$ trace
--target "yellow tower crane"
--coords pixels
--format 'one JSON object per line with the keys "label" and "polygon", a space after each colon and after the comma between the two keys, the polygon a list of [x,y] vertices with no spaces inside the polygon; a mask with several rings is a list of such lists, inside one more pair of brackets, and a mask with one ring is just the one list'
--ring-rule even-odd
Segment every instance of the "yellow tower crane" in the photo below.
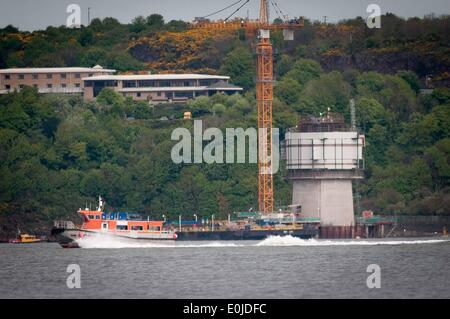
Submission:
{"label": "yellow tower crane", "polygon": [[[258,191],[258,195],[259,211],[263,213],[271,213],[274,209],[274,199],[272,165],[272,113],[273,91],[273,52],[272,45],[270,41],[270,30],[283,30],[284,40],[293,40],[293,30],[303,27],[303,21],[299,19],[288,20],[284,15],[284,22],[275,24],[269,22],[269,1],[277,12],[281,12],[277,3],[273,0],[260,0],[259,19],[255,20],[240,20],[236,19],[229,21],[230,16],[223,21],[211,21],[204,18],[198,20],[188,26],[192,29],[226,29],[231,30],[244,29],[249,35],[258,37],[256,48],[257,60],[256,91],[258,122]],[[225,8],[226,9],[234,5],[244,2],[232,15],[249,2],[250,0],[241,0]],[[216,12],[217,13],[223,11],[223,9]]]}

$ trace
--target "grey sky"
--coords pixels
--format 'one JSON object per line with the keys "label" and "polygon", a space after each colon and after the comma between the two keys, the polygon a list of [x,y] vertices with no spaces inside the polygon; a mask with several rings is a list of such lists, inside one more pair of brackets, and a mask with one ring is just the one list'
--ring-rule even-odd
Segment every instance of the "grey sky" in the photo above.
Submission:
{"label": "grey sky", "polygon": [[[161,13],[167,21],[173,19],[181,19],[189,22],[196,16],[202,16],[224,7],[237,0],[103,0],[0,0],[0,27],[12,24],[23,30],[45,29],[49,25],[59,26],[65,23],[68,15],[66,11],[67,6],[72,3],[80,5],[82,12],[82,23],[87,24],[87,8],[91,6],[91,18],[112,16],[124,23],[128,23],[135,17],[139,15],[147,16],[153,13]],[[322,20],[326,15],[329,22],[335,22],[341,19],[367,15],[366,10],[367,5],[373,3],[380,5],[382,13],[391,12],[403,17],[417,16],[422,17],[428,13],[443,14],[450,14],[450,0],[444,0],[300,0],[277,0],[281,9],[290,16],[303,16],[315,20]],[[250,17],[257,17],[259,0],[251,0],[249,4],[241,11],[240,16],[246,16],[248,8]],[[216,16],[224,19],[233,10],[229,10]],[[275,17],[273,10],[270,16]]]}

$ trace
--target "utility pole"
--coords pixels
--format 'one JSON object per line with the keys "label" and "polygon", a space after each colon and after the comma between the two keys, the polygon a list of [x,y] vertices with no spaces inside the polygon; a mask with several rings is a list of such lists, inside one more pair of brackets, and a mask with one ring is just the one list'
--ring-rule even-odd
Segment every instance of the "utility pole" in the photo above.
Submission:
{"label": "utility pole", "polygon": [[89,26],[91,21],[90,18],[90,9],[92,8],[88,7],[88,26]]}
{"label": "utility pole", "polygon": [[329,17],[325,15],[324,17],[323,15],[323,23],[326,24],[327,22],[327,18]]}

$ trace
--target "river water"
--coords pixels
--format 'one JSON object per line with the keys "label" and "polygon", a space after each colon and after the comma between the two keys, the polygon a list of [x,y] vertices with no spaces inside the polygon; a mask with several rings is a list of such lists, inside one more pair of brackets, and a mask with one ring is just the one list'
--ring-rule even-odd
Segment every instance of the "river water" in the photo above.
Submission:
{"label": "river water", "polygon": [[[228,298],[450,298],[450,239],[440,238],[369,240],[303,240],[289,237],[271,237],[263,241],[215,242],[131,243],[114,240],[86,240],[80,243],[84,249],[63,249],[56,243],[45,243],[26,245],[0,244],[0,298]],[[73,263],[79,266],[81,288],[68,289],[67,278],[72,274],[67,272],[67,267]],[[380,288],[369,289],[366,282],[371,273],[367,272],[367,267],[373,263],[380,267]]]}

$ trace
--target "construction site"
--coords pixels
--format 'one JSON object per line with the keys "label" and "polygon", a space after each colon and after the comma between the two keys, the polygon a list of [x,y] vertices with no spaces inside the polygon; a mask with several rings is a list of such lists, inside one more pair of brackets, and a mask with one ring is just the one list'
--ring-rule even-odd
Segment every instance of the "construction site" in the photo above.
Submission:
{"label": "construction site", "polygon": [[[302,18],[288,19],[275,2],[264,0],[260,0],[259,19],[255,20],[230,19],[250,1],[246,0],[226,20],[212,21],[204,17],[198,18],[190,25],[191,29],[233,30],[244,29],[254,48],[256,55],[256,94],[259,132],[258,147],[259,159],[269,157],[270,161],[258,161],[258,211],[233,213],[234,220],[229,216],[228,221],[205,222],[179,220],[170,224],[178,230],[178,238],[187,240],[210,239],[261,239],[269,235],[290,235],[305,238],[339,238],[384,237],[389,229],[394,229],[395,221],[387,218],[379,218],[367,213],[356,221],[354,207],[353,182],[364,178],[364,155],[365,137],[358,132],[355,123],[354,100],[350,101],[352,118],[351,128],[346,126],[343,115],[326,111],[321,117],[304,117],[297,126],[288,130],[285,139],[283,153],[288,175],[285,177],[292,181],[293,193],[292,204],[287,207],[274,207],[274,188],[272,168],[273,153],[272,148],[274,69],[273,47],[270,38],[271,31],[282,30],[285,41],[293,40],[295,30],[303,27]],[[284,19],[282,23],[272,24],[269,18],[269,2]]]}

